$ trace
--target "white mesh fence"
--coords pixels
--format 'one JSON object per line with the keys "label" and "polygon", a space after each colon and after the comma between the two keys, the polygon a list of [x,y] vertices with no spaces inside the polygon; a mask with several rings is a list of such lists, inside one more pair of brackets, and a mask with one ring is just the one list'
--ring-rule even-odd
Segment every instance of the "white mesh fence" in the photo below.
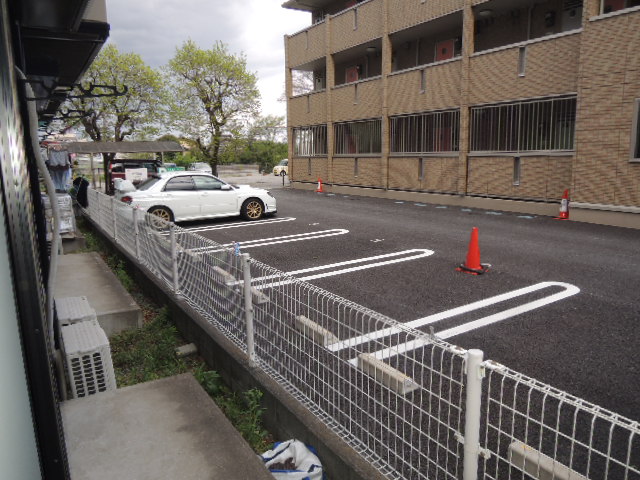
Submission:
{"label": "white mesh fence", "polygon": [[92,221],[228,337],[254,362],[389,478],[424,479],[487,479],[640,480],[640,425],[488,361],[476,364],[470,360],[469,352],[295,278],[219,244],[91,191],[87,212]]}

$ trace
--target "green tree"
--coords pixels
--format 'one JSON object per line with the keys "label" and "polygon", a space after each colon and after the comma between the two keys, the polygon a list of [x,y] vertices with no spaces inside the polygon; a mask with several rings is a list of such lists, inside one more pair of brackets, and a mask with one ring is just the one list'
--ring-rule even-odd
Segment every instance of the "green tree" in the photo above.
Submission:
{"label": "green tree", "polygon": [[[67,127],[80,127],[83,132],[94,141],[111,141],[120,142],[130,137],[141,137],[153,133],[155,127],[162,117],[165,94],[162,75],[145,64],[141,57],[135,53],[120,53],[115,45],[109,44],[103,48],[82,78],[81,84],[86,90],[92,85],[106,85],[115,87],[120,93],[126,89],[125,95],[96,97],[77,95],[82,92],[74,90],[73,94],[80,97],[69,99],[65,106],[67,110],[79,110],[85,115],[81,118],[69,119],[65,122]],[[107,163],[114,158],[116,154],[103,154],[105,172],[108,174]],[[112,93],[112,90],[96,87],[91,93],[103,94]],[[111,184],[108,177],[107,185]]]}
{"label": "green tree", "polygon": [[226,126],[232,121],[255,114],[259,108],[259,92],[256,85],[257,79],[256,75],[248,71],[244,55],[234,55],[228,51],[224,43],[218,42],[209,50],[203,50],[189,39],[177,50],[175,55],[169,62],[165,70],[173,91],[172,119],[183,136],[193,140],[197,148],[216,173],[220,157],[221,140],[226,133]]}

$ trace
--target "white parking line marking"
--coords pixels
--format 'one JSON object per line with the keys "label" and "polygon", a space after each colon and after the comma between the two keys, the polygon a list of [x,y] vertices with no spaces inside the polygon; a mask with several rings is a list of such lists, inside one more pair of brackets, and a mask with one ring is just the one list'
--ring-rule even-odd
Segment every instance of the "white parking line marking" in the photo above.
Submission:
{"label": "white parking line marking", "polygon": [[[436,334],[443,339],[447,338],[506,319],[511,317],[549,304],[579,293],[580,289],[573,285],[561,282],[542,282],[537,284],[519,289],[475,302],[449,310],[418,319],[404,324],[412,328],[419,328],[436,322],[498,303],[543,289],[555,286],[564,287],[564,291],[485,317]],[[391,327],[369,333],[333,344],[327,347],[330,351],[334,352],[398,333],[403,332],[401,328]],[[397,352],[400,346],[392,348]],[[403,351],[411,351],[411,347]],[[420,347],[427,343],[421,340],[423,342]],[[406,344],[414,343],[419,341],[413,341]]]}
{"label": "white parking line marking", "polygon": [[242,222],[236,222],[228,224],[207,226],[189,228],[183,229],[189,232],[197,232],[219,230],[233,228],[248,227],[252,226],[276,223],[287,222],[297,220],[293,217],[283,217],[283,218],[260,220],[249,222],[244,221]]}
{"label": "white parking line marking", "polygon": [[[305,281],[348,273],[417,259],[426,257],[432,255],[434,251],[426,249],[411,249],[403,251],[352,260],[319,266],[289,272],[286,274],[292,276],[349,265],[364,263],[361,265],[349,268],[339,269],[307,276],[299,277],[296,279]],[[296,280],[292,279],[255,286],[260,290],[268,288],[272,288],[292,283]],[[258,282],[281,277],[274,275],[254,278],[251,282]],[[377,261],[375,260],[392,259],[393,260]]]}
{"label": "white parking line marking", "polygon": [[326,230],[299,234],[268,238],[251,240],[241,242],[234,242],[221,245],[224,248],[212,247],[200,247],[189,250],[191,252],[195,253],[216,252],[223,251],[227,248],[232,247],[237,243],[238,243],[242,250],[250,248],[285,243],[308,240],[332,236],[342,235],[350,232],[345,229],[329,229],[331,230]]}

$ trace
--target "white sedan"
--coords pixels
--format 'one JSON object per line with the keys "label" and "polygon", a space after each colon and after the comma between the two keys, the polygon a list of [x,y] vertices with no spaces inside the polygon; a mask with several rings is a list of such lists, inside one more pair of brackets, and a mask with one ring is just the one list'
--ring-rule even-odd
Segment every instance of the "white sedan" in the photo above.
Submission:
{"label": "white sedan", "polygon": [[180,171],[181,172],[165,172],[151,176],[131,192],[125,181],[117,187],[116,197],[122,201],[171,222],[241,215],[246,220],[258,220],[266,214],[276,213],[276,200],[268,191],[245,185],[231,185],[210,174]]}

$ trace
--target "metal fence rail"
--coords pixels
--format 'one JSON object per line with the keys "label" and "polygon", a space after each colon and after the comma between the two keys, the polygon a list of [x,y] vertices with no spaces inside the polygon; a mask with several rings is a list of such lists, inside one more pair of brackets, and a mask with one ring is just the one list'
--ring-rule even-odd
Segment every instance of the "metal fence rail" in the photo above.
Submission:
{"label": "metal fence rail", "polygon": [[234,251],[233,246],[219,244],[138,211],[91,190],[87,212],[95,224],[166,284],[167,288],[183,298],[247,354],[252,362],[279,381],[291,394],[389,478],[424,479],[487,479],[640,480],[640,425],[494,363],[482,360],[482,351],[461,349],[291,276]]}

